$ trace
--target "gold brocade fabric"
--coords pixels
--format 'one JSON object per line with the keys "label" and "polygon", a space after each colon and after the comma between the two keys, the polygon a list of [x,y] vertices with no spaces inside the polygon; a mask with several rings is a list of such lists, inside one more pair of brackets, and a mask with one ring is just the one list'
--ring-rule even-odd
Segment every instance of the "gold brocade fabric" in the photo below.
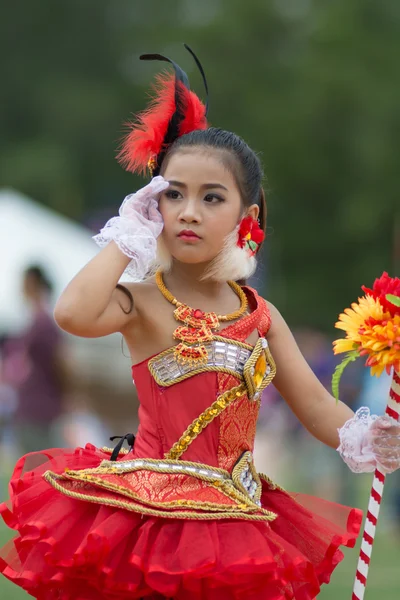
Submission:
{"label": "gold brocade fabric", "polygon": [[[218,467],[231,471],[235,463],[243,452],[247,450],[253,451],[254,441],[259,408],[259,402],[250,401],[246,394],[228,407],[220,416],[220,428],[218,450]],[[218,378],[219,388],[220,392],[228,387],[235,385],[236,379],[230,375],[219,373]]]}
{"label": "gold brocade fabric", "polygon": [[[218,488],[214,487],[210,482],[199,479],[183,474],[177,474],[153,472],[149,470],[142,469],[137,471],[122,474],[98,471],[94,473],[87,473],[83,475],[84,481],[89,481],[90,474],[99,487],[118,492],[123,495],[139,501],[144,504],[157,504],[165,506],[177,506],[190,503],[222,505],[228,507],[236,504],[233,500],[223,495]],[[83,473],[67,473],[67,477],[81,479]]]}

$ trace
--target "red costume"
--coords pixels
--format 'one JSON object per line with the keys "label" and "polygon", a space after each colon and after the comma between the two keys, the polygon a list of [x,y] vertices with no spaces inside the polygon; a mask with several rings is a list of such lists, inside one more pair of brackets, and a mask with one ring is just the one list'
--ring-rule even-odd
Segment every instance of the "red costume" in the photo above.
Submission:
{"label": "red costume", "polygon": [[[11,500],[1,506],[1,514],[6,523],[18,532],[17,537],[0,551],[0,567],[3,574],[36,598],[47,600],[108,600],[138,598],[188,600],[313,600],[343,556],[338,546],[353,546],[361,524],[361,511],[302,494],[287,492],[254,469],[252,454],[261,392],[275,375],[275,365],[265,337],[271,323],[266,302],[252,288],[244,288],[251,311],[206,342],[208,361],[199,366],[179,363],[172,348],[133,366],[133,376],[140,399],[140,424],[133,451],[119,453],[117,460],[110,460],[111,451],[90,445],[74,450],[55,449],[26,455],[18,461],[10,483]],[[254,348],[245,342],[255,329],[261,337]]]}

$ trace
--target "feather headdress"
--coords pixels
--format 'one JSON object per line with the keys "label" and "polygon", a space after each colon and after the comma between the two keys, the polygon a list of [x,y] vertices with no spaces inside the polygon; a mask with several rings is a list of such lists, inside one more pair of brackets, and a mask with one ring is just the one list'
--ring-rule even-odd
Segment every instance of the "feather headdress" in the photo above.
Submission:
{"label": "feather headdress", "polygon": [[[140,56],[140,60],[158,60],[168,62],[173,66],[175,72],[159,74],[153,87],[153,96],[148,108],[138,114],[134,122],[130,124],[130,131],[124,139],[117,157],[126,170],[143,174],[149,169],[153,176],[157,174],[168,147],[179,137],[192,131],[207,128],[208,99],[204,105],[195,93],[191,91],[187,74],[172,60],[160,54],[145,54]],[[193,51],[185,44],[185,48],[191,53],[200,71],[208,96],[208,86],[202,66]]]}

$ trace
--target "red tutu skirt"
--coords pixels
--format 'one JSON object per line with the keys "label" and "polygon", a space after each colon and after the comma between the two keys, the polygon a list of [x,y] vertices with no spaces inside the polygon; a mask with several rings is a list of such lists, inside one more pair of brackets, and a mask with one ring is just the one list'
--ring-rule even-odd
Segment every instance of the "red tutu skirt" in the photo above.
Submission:
{"label": "red tutu skirt", "polygon": [[272,523],[240,520],[183,520],[145,516],[125,510],[74,499],[63,495],[47,483],[42,476],[47,469],[61,474],[67,468],[74,470],[95,467],[110,456],[89,444],[84,449],[68,450],[56,449],[29,454],[18,461],[10,483],[10,500],[0,506],[0,512],[7,525],[19,533],[0,552],[0,571],[9,579],[39,600],[115,600],[119,599],[232,600],[313,600],[319,593],[321,584],[329,582],[330,575],[343,556],[338,546],[354,546],[361,525],[362,515],[360,511],[309,496],[268,489],[265,481],[261,499],[263,507],[279,515]]}

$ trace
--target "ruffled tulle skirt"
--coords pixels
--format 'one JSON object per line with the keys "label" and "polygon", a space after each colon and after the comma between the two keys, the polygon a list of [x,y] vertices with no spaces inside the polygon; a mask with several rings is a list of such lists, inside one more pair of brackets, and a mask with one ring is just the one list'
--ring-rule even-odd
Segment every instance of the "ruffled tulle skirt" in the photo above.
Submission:
{"label": "ruffled tulle skirt", "polygon": [[170,598],[177,600],[312,600],[318,595],[321,584],[329,582],[331,573],[343,557],[340,546],[353,546],[360,528],[362,516],[360,511],[305,495],[269,489],[263,481],[262,506],[279,515],[272,523],[237,520],[183,520],[145,516],[137,513],[67,497],[49,485],[42,476],[47,469],[60,474],[67,468],[74,470],[95,467],[110,456],[89,444],[83,449],[70,450],[55,449],[27,455],[18,461],[10,483],[10,500],[0,506],[0,512],[7,525],[18,532],[16,537],[0,550],[0,572],[34,597],[43,600],[114,600],[147,598],[152,600]]}

